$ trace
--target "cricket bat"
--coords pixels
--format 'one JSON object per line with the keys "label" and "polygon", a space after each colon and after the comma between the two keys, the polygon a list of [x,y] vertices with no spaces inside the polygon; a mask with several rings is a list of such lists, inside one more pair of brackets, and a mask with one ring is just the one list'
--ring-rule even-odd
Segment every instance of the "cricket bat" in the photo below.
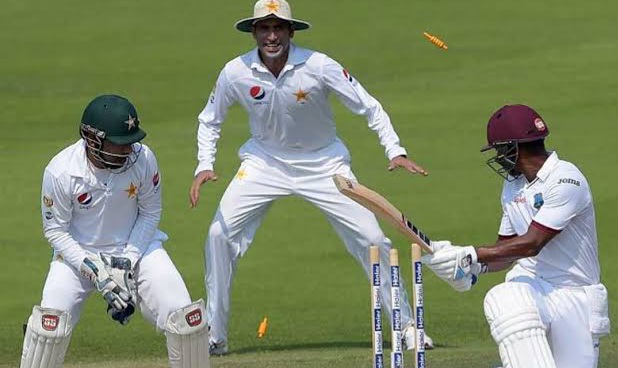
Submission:
{"label": "cricket bat", "polygon": [[397,229],[401,233],[414,243],[418,244],[425,252],[433,254],[430,238],[419,229],[400,211],[381,195],[374,191],[356,182],[354,182],[336,173],[333,177],[334,182],[340,192],[355,201],[375,214],[375,215],[389,223]]}

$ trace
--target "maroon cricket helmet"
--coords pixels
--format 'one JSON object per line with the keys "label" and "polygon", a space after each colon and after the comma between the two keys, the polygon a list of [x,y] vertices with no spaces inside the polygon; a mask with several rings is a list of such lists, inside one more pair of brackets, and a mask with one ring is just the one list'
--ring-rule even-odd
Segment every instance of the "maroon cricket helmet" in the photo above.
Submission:
{"label": "maroon cricket helmet", "polygon": [[487,145],[481,149],[482,152],[494,148],[499,143],[516,142],[518,143],[529,142],[543,139],[549,135],[549,129],[539,114],[533,109],[525,105],[517,104],[515,105],[505,105],[495,112],[491,117],[487,125]]}

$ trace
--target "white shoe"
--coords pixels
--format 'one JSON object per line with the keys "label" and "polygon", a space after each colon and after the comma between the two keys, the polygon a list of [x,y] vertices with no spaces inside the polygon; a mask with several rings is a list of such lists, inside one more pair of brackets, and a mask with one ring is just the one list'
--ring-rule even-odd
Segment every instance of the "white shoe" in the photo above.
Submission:
{"label": "white shoe", "polygon": [[434,345],[433,340],[429,335],[425,334],[425,350],[430,350],[434,349]]}
{"label": "white shoe", "polygon": [[217,343],[211,342],[209,344],[209,355],[212,356],[221,356],[227,354],[228,350],[228,348],[226,342]]}
{"label": "white shoe", "polygon": [[[403,338],[403,344],[404,350],[414,350],[416,343],[415,344],[416,336],[416,332],[415,328],[413,324],[408,324],[410,325],[406,326],[402,332]],[[428,350],[434,349],[433,339],[425,333],[424,337],[425,345],[425,349]]]}

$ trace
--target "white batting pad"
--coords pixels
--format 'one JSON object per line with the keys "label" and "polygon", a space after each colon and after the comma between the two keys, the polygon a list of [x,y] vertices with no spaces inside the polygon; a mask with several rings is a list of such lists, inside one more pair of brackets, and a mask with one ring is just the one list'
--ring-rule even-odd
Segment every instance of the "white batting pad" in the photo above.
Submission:
{"label": "white batting pad", "polygon": [[492,336],[498,345],[502,362],[505,368],[556,368],[552,353],[548,343],[544,326],[532,294],[533,290],[529,284],[514,282],[507,282],[494,287],[487,293],[484,303],[485,314],[490,327]]}
{"label": "white batting pad", "polygon": [[209,354],[208,350],[209,346],[207,324],[205,320],[205,309],[204,302],[202,299],[178,310],[174,312],[169,316],[165,326],[167,340],[167,344],[170,368],[209,368]]}
{"label": "white batting pad", "polygon": [[70,340],[72,329],[70,316],[68,312],[35,306],[31,315],[28,321],[24,341],[20,368],[61,368]]}

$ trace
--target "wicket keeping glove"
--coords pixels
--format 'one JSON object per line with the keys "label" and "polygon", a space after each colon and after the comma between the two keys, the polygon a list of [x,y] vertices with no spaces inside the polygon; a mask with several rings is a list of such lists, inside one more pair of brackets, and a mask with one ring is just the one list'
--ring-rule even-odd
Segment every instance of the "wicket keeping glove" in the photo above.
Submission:
{"label": "wicket keeping glove", "polygon": [[103,297],[111,306],[117,310],[122,310],[128,307],[132,300],[131,292],[125,287],[120,286],[112,277],[108,271],[111,267],[104,260],[103,254],[96,255],[90,254],[84,258],[80,267],[81,274],[92,282],[97,290],[101,293]]}
{"label": "wicket keeping glove", "polygon": [[122,309],[117,309],[112,303],[108,303],[107,312],[110,317],[122,325],[127,325],[135,311],[136,287],[133,271],[131,265],[133,264],[129,258],[112,256],[101,254],[101,257],[106,266],[106,270],[110,275],[113,281],[117,283],[122,288],[128,291],[131,297],[131,299],[126,307]]}

